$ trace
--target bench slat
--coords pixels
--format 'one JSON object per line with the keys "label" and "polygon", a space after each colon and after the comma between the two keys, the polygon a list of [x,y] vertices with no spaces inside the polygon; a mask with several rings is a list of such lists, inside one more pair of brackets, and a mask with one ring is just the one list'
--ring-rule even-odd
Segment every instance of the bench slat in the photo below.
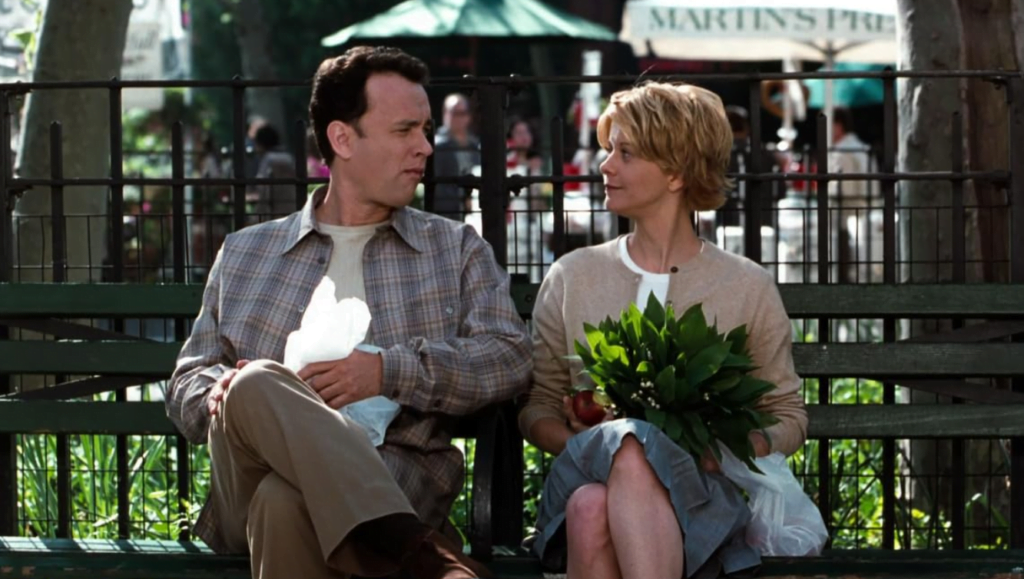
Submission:
{"label": "bench slat", "polygon": [[[809,405],[809,437],[814,438],[947,438],[951,437],[990,438],[1024,436],[1024,404],[984,405]],[[30,434],[131,434],[173,435],[177,432],[165,414],[163,402],[136,402],[128,403],[40,401],[2,401],[0,405],[0,432]],[[472,436],[470,422],[460,424],[455,434],[464,437]]]}
{"label": "bench slat", "polygon": [[785,307],[791,318],[833,317],[842,318],[928,317],[1024,318],[1024,284],[837,284],[831,285],[809,284],[780,284],[779,288]]}
{"label": "bench slat", "polygon": [[143,341],[55,341],[33,340],[29,341],[0,341],[0,374],[54,374],[77,375],[103,374],[116,375],[142,375],[162,379],[168,378],[174,369],[177,356],[183,343],[170,342],[166,343]]}
{"label": "bench slat", "polygon": [[793,347],[793,358],[798,373],[804,377],[920,378],[925,377],[986,377],[1024,375],[1024,343],[869,343],[838,343],[834,344],[796,343]]}
{"label": "bench slat", "polygon": [[[142,576],[158,579],[186,577],[199,578],[229,577],[241,579],[249,574],[247,557],[214,555],[200,543],[144,540],[119,541],[54,539],[7,538],[0,538],[0,576],[23,576],[25,570],[32,576],[83,579],[98,576],[127,579]],[[803,577],[834,578],[868,576],[895,576],[908,579],[941,577],[945,579],[1005,575],[1024,560],[1024,551],[936,551],[828,550],[819,557],[799,558],[765,558],[758,577]],[[519,556],[498,558],[487,565],[500,578],[528,577],[541,579],[541,569],[537,558]]]}
{"label": "bench slat", "polygon": [[[145,435],[176,435],[177,431],[166,415],[165,403],[161,402],[92,402],[38,400],[34,401],[0,400],[0,433],[41,434],[92,434],[109,435],[122,434]],[[469,417],[456,423],[454,435],[459,438],[472,438],[476,436],[474,417]]]}
{"label": "bench slat", "polygon": [[224,577],[234,579],[242,579],[250,576],[248,558],[243,556],[227,556],[215,555],[201,543],[166,541],[128,541],[49,539],[37,539],[3,536],[0,540],[0,576],[26,577],[31,576],[71,579],[85,579],[95,577],[115,577],[124,579],[142,577],[155,579],[206,578]]}
{"label": "bench slat", "polygon": [[812,405],[808,407],[809,421],[809,437],[817,439],[891,438],[1004,438],[1024,435],[1024,404],[982,405],[967,404],[954,406],[949,404],[929,405]]}
{"label": "bench slat", "polygon": [[[829,285],[807,284],[780,284],[779,289],[787,310],[792,318],[829,317],[849,318],[916,317],[1024,318],[1024,284],[837,284]],[[200,307],[203,287],[199,284],[77,284],[0,283],[0,317],[163,317],[195,317]],[[539,283],[512,283],[511,292],[520,314],[529,315],[532,311]]]}
{"label": "bench slat", "polygon": [[[915,378],[924,377],[990,377],[1024,375],[1024,343],[946,344],[942,343],[834,344],[798,343],[792,349],[798,374],[809,377]],[[166,379],[172,372],[182,344],[150,342],[0,341],[0,374],[59,374],[80,375],[99,374],[122,375],[143,375]]]}
{"label": "bench slat", "polygon": [[204,288],[201,284],[125,284],[113,283],[91,284],[8,283],[0,285],[0,317],[160,317],[197,317]]}

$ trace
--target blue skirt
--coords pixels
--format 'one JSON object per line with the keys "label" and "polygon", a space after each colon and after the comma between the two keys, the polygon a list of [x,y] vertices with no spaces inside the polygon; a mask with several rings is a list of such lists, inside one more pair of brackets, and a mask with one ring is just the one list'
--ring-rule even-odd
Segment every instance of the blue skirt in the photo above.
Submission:
{"label": "blue skirt", "polygon": [[600,424],[574,436],[568,442],[566,448],[554,461],[549,475],[545,482],[538,514],[538,534],[533,545],[535,552],[544,560],[548,546],[565,544],[564,535],[565,507],[574,490],[591,483],[607,483],[614,456],[626,435],[633,435],[643,447],[648,462],[667,490],[684,538],[686,578],[707,579],[760,565],[760,554],[745,543],[745,528],[751,517],[749,509],[739,489],[723,476],[703,472],[693,458],[652,424],[637,419],[621,419]]}

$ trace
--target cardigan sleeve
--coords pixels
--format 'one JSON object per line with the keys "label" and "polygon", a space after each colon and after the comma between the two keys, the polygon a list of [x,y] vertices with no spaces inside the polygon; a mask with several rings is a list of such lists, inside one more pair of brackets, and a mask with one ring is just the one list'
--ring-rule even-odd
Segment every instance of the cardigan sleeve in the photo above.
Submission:
{"label": "cardigan sleeve", "polygon": [[749,328],[750,338],[748,343],[753,362],[760,367],[752,373],[755,377],[775,383],[777,388],[762,397],[758,405],[758,410],[771,414],[780,420],[766,429],[773,450],[790,455],[803,446],[807,433],[807,415],[803,398],[800,392],[801,380],[795,370],[792,354],[792,327],[777,287],[770,274],[765,272],[755,311]]}
{"label": "cardigan sleeve", "polygon": [[531,385],[525,403],[518,416],[519,427],[524,437],[532,443],[529,432],[534,423],[543,418],[552,418],[563,421],[562,399],[571,384],[569,361],[564,357],[568,355],[564,311],[565,300],[564,271],[560,263],[555,262],[541,285],[533,311],[533,329],[532,336],[534,369]]}

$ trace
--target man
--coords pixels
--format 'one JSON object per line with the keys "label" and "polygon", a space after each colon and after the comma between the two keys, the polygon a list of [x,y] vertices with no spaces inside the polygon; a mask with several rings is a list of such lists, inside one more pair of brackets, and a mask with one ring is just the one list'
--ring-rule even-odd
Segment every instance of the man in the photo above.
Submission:
{"label": "man", "polygon": [[[255,178],[292,178],[296,176],[294,157],[288,152],[280,149],[280,136],[277,130],[267,123],[255,131],[254,142],[254,151],[259,161]],[[295,185],[256,185],[253,192],[256,204],[256,222],[280,217],[292,213],[296,206]]]}
{"label": "man", "polygon": [[[454,418],[514,396],[526,387],[532,367],[529,338],[509,296],[508,276],[495,262],[490,247],[468,226],[408,208],[429,156],[430,108],[423,85],[428,71],[421,61],[395,49],[358,47],[322,63],[313,80],[310,114],[319,149],[331,171],[329,185],[314,192],[303,210],[286,218],[243,229],[227,238],[212,269],[199,316],[179,358],[167,397],[168,414],[184,435],[195,444],[209,440],[212,468],[210,497],[194,529],[216,552],[251,552],[254,578],[374,576],[400,571],[418,579],[482,577],[490,575],[439,532],[463,478],[462,454],[450,444]],[[364,297],[373,316],[366,342],[381,348],[379,355],[356,351],[343,360],[311,364],[296,374],[280,366],[288,334],[297,328],[313,290],[326,274],[336,285],[336,297]],[[336,412],[342,406],[377,395],[384,395],[402,405],[381,447],[375,450],[362,428]]]}
{"label": "man", "polygon": [[253,115],[249,120],[246,133],[245,144],[246,155],[245,160],[244,173],[245,177],[250,179],[255,177],[258,171],[260,158],[256,150],[256,134],[262,127],[267,126],[268,122],[264,117],[257,115]]}
{"label": "man", "polygon": [[[473,167],[480,164],[479,141],[476,136],[470,133],[471,116],[469,102],[464,94],[454,93],[447,96],[444,102],[443,125],[436,133],[434,158],[435,176],[448,177],[469,174]],[[438,184],[435,189],[433,212],[462,222],[466,209],[466,198],[463,188],[453,184]]]}
{"label": "man", "polygon": [[[881,244],[877,244],[877,254],[872,256],[867,253],[869,245],[863,242],[871,236],[870,225],[873,188],[871,182],[862,180],[840,181],[829,181],[830,213],[836,216],[838,223],[832,225],[836,235],[835,243],[838,250],[838,262],[835,281],[840,283],[867,282],[872,280],[875,275],[881,276],[880,268],[869,269],[872,261],[881,264]],[[853,118],[850,111],[844,108],[838,108],[833,111],[832,124],[832,145],[829,156],[829,171],[834,173],[853,174],[874,172],[874,167],[869,146],[855,134]],[[880,202],[873,207],[880,209]]]}
{"label": "man", "polygon": [[[761,172],[773,172],[781,163],[781,159],[767,150],[751,151],[749,112],[743,107],[731,105],[725,107],[726,114],[733,136],[733,145],[728,172],[738,174],[752,173],[752,164],[751,155],[758,154],[762,162]],[[749,184],[746,180],[737,179],[733,188],[728,191],[725,205],[717,210],[715,216],[715,228],[726,226],[738,226],[742,223],[741,216],[744,211],[742,204],[747,198],[746,193]],[[771,201],[780,199],[784,196],[785,186],[772,181],[767,188],[771,196],[763,199],[763,209],[770,209]]]}

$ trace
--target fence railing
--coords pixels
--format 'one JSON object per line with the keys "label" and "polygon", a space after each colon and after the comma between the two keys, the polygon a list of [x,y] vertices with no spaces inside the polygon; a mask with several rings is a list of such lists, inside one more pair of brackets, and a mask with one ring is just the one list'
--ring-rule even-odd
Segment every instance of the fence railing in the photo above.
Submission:
{"label": "fence railing", "polygon": [[[1010,248],[1007,260],[984,265],[1004,271],[1007,281],[1024,283],[1024,84],[1019,74],[999,71],[895,72],[817,73],[698,75],[664,78],[692,82],[730,82],[745,86],[750,123],[749,152],[765,151],[760,83],[766,80],[873,77],[883,82],[882,145],[870,152],[877,170],[854,173],[832,173],[828,147],[802,150],[808,169],[792,173],[785,164],[772,171],[761,154],[748,154],[744,172],[733,175],[744,187],[726,212],[693,216],[701,235],[772,269],[782,283],[873,283],[986,281],[974,269],[987,258],[972,258],[970,247],[999,242]],[[11,143],[14,96],[50,90],[102,90],[108,93],[110,163],[106,175],[65,177],[62,119],[51,124],[49,175],[14,176],[12,150],[0,147],[0,187],[5,215],[0,221],[0,282],[32,281],[201,282],[223,235],[272,216],[257,210],[262,196],[282,191],[296,209],[304,203],[311,185],[326,181],[307,174],[306,122],[299,120],[289,130],[294,170],[288,177],[254,178],[246,173],[246,91],[257,87],[306,85],[236,79],[229,81],[126,82],[118,81],[0,84],[0,142]],[[951,547],[1024,545],[1024,517],[995,517],[1024,506],[1024,443],[1009,444],[1002,462],[979,472],[969,462],[972,441],[951,441],[947,473],[910,473],[918,447],[887,438],[868,447],[825,440],[812,442],[793,462],[830,521],[836,538],[849,531],[849,544],[871,544],[885,548],[921,546],[901,535],[923,523]],[[475,174],[435,176],[432,163],[417,203],[429,211],[435,208],[438,185],[457,185],[475,204],[458,216],[475,225],[509,271],[539,282],[552,262],[576,246],[593,244],[629,230],[629,222],[607,213],[596,163],[585,167],[582,175],[566,175],[565,121],[545,118],[547,137],[540,171],[509,171],[506,137],[509,95],[538,85],[632,84],[636,77],[526,77],[439,79],[429,90],[471,93],[479,127],[479,167]],[[1010,147],[1005,170],[965,170],[963,114],[949,110],[952,153],[947,171],[897,172],[897,80],[908,78],[946,79],[952,86],[964,78],[983,78],[1004,87],[1009,104],[1007,128]],[[228,175],[199,176],[180,121],[167,128],[169,175],[126,174],[121,97],[124,89],[160,87],[222,89],[232,93],[233,134]],[[0,437],[0,534],[24,533],[30,518],[24,499],[29,438]],[[797,328],[800,339],[893,342],[921,329],[900,320],[843,320],[824,318],[802,322]],[[805,394],[817,405],[853,401],[897,404],[900,391],[895,385],[807,376]],[[130,515],[132,472],[141,447],[127,436],[116,436],[114,448],[116,536],[126,537],[139,530]],[[917,476],[950,482],[949,521],[900,515],[896,508],[920,502],[904,485]],[[73,515],[67,501],[72,451],[69,437],[61,434],[40,457],[53,453],[60,476],[54,535],[70,535]],[[179,436],[165,450],[179,504],[195,503],[194,452]],[[166,341],[184,341],[191,320],[153,321],[98,321],[115,331]],[[905,200],[900,184],[915,181],[948,183],[948,196],[939,203],[921,207]],[[105,190],[108,210],[97,214],[66,213],[66,199],[86,186]],[[984,212],[1007,217],[1009,239],[990,239],[970,226]],[[983,206],[971,201],[970,183],[990,182],[1006,190],[1005,204]],[[975,514],[974,479],[983,480],[988,502],[1004,501],[1009,510],[991,507],[982,525],[966,520]],[[859,509],[867,492],[877,492],[882,513],[844,525],[843,509]],[[49,195],[49,211],[37,215],[15,214],[16,199],[23,194]],[[863,453],[876,474],[844,471],[842,452]],[[105,245],[106,261],[96,264],[71,255],[73,248],[97,243]],[[844,202],[844,186],[870,182],[863,204]],[[536,490],[546,459],[529,449],[537,466],[525,474],[528,490]],[[0,396],[39,385],[0,375]],[[913,225],[941,224],[932,240],[913,235]],[[22,248],[31,243],[45,248],[32,263],[23,259]],[[175,507],[168,501],[164,530],[175,533]],[[826,117],[816,118],[816,143],[826,142]],[[917,243],[935,247],[935,259],[921,260]],[[128,402],[127,390],[111,387],[115,401]],[[1024,393],[1024,377],[1015,377],[1007,387]],[[21,338],[2,324],[0,339]],[[841,483],[844,476],[854,480],[847,495]],[[995,494],[992,481],[1004,481],[1006,487]],[[931,277],[921,278],[921,264]]]}

